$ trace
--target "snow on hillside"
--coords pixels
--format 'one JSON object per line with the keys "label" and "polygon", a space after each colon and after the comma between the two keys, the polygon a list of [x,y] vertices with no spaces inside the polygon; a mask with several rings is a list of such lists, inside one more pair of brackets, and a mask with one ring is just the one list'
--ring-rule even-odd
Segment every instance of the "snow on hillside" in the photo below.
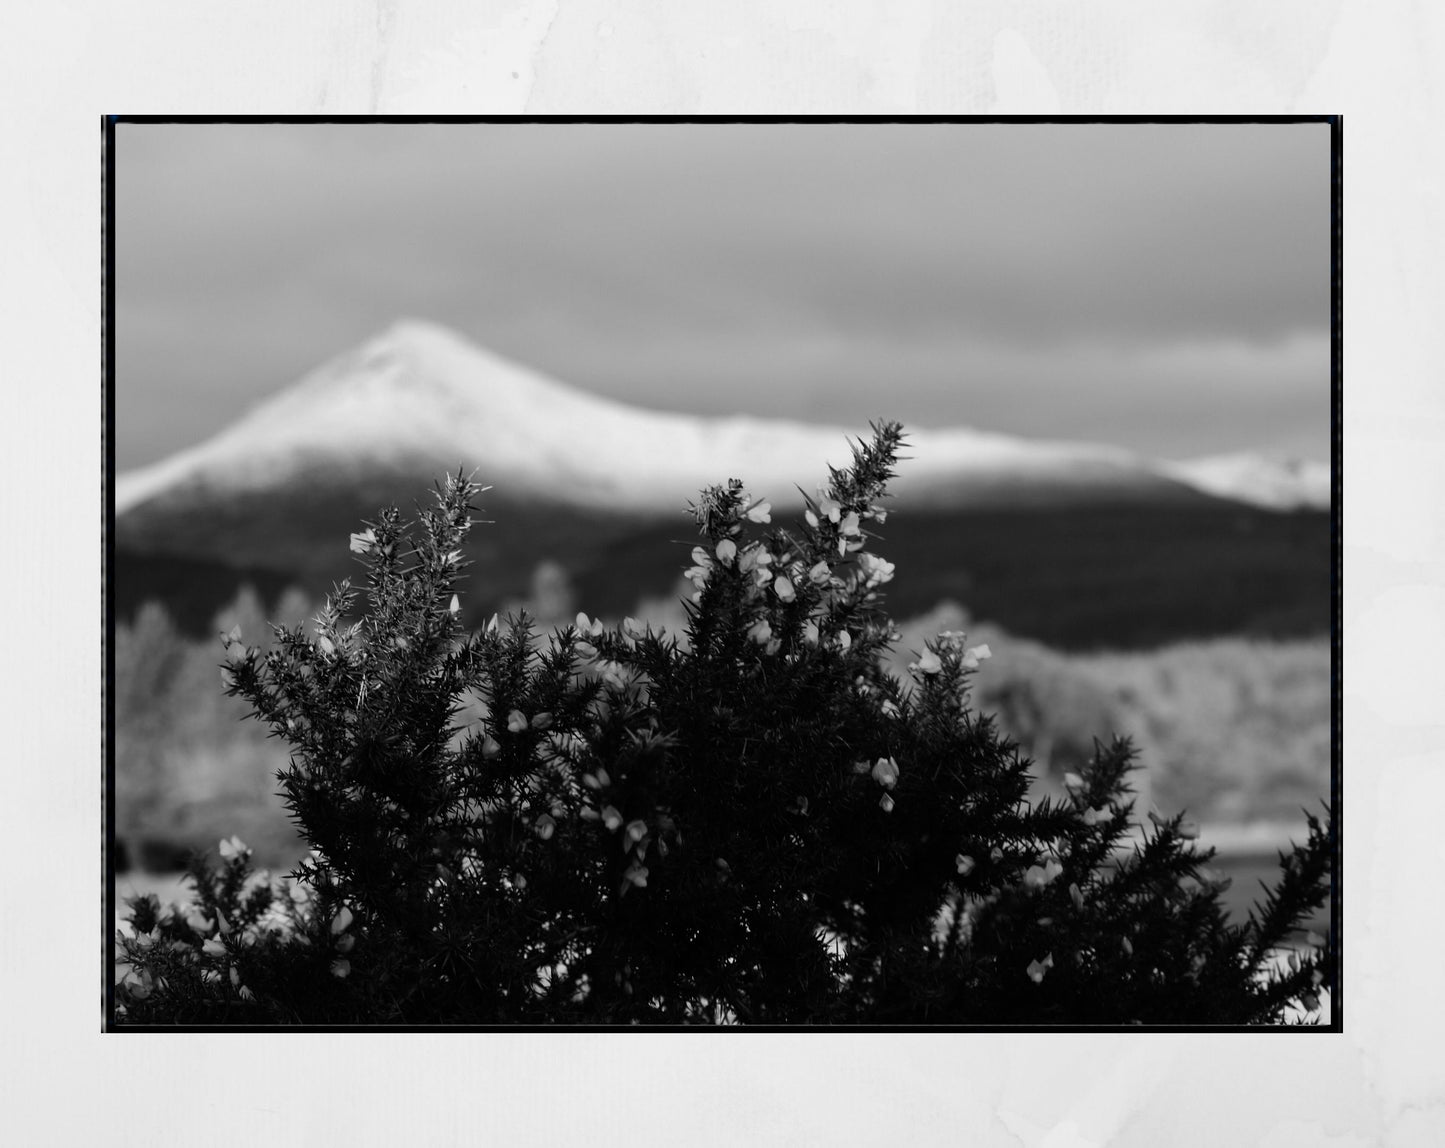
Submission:
{"label": "snow on hillside", "polygon": [[1231,454],[1163,465],[1166,472],[1207,493],[1276,510],[1311,509],[1329,509],[1331,501],[1331,472],[1329,464],[1297,460],[1278,462],[1252,454]]}
{"label": "snow on hillside", "polygon": [[[828,465],[841,466],[850,460],[848,441],[867,430],[752,417],[712,418],[642,409],[577,390],[484,350],[440,325],[405,320],[362,346],[328,362],[209,440],[153,465],[117,477],[116,513],[123,513],[170,489],[195,483],[219,490],[266,491],[317,465],[346,475],[379,465],[424,472],[481,464],[477,479],[515,497],[552,499],[578,506],[671,512],[701,487],[733,476],[744,478],[750,490],[784,505],[798,501],[795,484],[812,491]],[[901,494],[1013,479],[1067,482],[1104,474],[1123,481],[1203,485],[1186,466],[1170,472],[1121,449],[1095,445],[1032,441],[967,429],[908,430],[909,459],[894,487]]]}

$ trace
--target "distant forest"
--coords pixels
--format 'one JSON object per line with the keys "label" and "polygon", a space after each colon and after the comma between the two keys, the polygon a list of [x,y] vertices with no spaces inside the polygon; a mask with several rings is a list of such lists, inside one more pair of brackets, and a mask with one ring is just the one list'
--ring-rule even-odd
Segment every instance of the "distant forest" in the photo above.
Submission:
{"label": "distant forest", "polygon": [[[963,603],[974,616],[1061,651],[1148,650],[1173,642],[1229,637],[1282,640],[1328,635],[1332,618],[1330,514],[1320,511],[1275,512],[1214,500],[1191,506],[1093,506],[937,513],[906,510],[890,515],[875,549],[897,565],[898,575],[888,588],[887,607],[895,617],[917,617],[945,599]],[[686,520],[679,519],[593,539],[570,556],[530,549],[525,524],[512,522],[484,528],[500,540],[473,570],[465,608],[471,625],[525,593],[526,579],[541,562],[571,559],[566,571],[581,607],[595,614],[621,616],[640,599],[671,593],[692,542]],[[242,568],[181,556],[117,550],[111,577],[116,622],[132,623],[145,601],[160,601],[181,633],[199,638],[246,584],[271,608],[291,585],[320,598],[338,578],[355,573],[338,534],[332,568],[304,571],[254,564]]]}

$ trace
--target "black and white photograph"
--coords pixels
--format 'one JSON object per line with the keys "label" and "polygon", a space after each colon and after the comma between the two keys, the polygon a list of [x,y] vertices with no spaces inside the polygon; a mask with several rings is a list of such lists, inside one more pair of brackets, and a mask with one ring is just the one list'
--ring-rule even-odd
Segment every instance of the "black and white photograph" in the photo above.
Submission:
{"label": "black and white photograph", "polygon": [[1339,1029],[1337,290],[1338,118],[829,120],[167,120],[130,116],[110,125],[109,425],[106,1029],[470,1028]]}

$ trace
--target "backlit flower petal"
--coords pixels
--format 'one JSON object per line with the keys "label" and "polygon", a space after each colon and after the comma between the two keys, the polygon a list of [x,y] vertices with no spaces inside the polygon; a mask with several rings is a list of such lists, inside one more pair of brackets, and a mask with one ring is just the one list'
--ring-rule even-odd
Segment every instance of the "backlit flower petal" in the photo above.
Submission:
{"label": "backlit flower petal", "polygon": [[631,865],[624,874],[625,880],[628,884],[639,887],[646,887],[650,869],[643,865]]}
{"label": "backlit flower petal", "polygon": [[942,663],[934,651],[926,649],[919,659],[918,665],[921,672],[930,675],[938,673],[942,667]]}
{"label": "backlit flower petal", "polygon": [[768,501],[763,501],[748,511],[747,518],[754,523],[766,523],[770,522],[770,515],[771,505]]}

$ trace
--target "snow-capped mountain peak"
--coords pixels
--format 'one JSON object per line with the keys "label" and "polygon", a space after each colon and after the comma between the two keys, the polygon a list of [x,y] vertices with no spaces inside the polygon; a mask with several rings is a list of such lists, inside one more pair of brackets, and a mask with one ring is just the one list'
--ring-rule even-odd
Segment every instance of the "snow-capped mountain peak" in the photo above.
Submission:
{"label": "snow-capped mountain peak", "polygon": [[[216,493],[259,494],[319,473],[342,478],[381,471],[437,476],[443,469],[476,468],[478,480],[515,499],[644,513],[675,513],[705,485],[742,477],[753,492],[786,506],[798,502],[797,485],[811,490],[831,466],[850,461],[849,441],[864,429],[749,417],[707,417],[644,409],[582,391],[484,349],[443,326],[407,319],[311,372],[212,438],[161,462],[118,477],[115,491],[118,516],[169,492],[199,488]],[[916,505],[1004,503],[1026,491],[1160,492],[1198,490],[1256,501],[1221,463],[1156,464],[1122,449],[1091,444],[1033,441],[966,428],[941,430],[908,428],[908,458],[893,489]]]}

